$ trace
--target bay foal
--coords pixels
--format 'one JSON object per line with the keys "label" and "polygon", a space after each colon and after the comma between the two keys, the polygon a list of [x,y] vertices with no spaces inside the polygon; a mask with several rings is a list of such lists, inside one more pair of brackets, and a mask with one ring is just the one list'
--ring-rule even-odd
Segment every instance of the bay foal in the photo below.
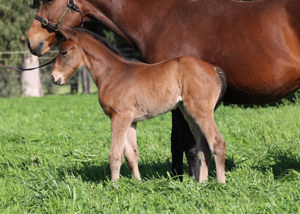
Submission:
{"label": "bay foal", "polygon": [[[64,84],[77,68],[83,65],[87,67],[98,88],[99,101],[105,113],[111,120],[111,145],[109,157],[112,181],[118,180],[121,165],[123,160],[123,152],[134,177],[140,180],[140,174],[138,168],[138,157],[136,135],[136,123],[162,114],[175,108],[179,108],[188,124],[202,154],[201,161],[204,167],[211,157],[211,151],[214,156],[218,182],[225,182],[225,142],[214,123],[214,110],[225,88],[225,77],[220,69],[192,56],[185,56],[154,64],[150,64],[128,61],[114,52],[93,35],[84,30],[76,29],[61,28],[61,32],[68,39],[62,43],[52,73],[53,82],[60,85]],[[205,150],[208,145],[201,145],[201,136],[206,138],[210,151]],[[198,181],[203,182],[208,175],[200,174]]]}

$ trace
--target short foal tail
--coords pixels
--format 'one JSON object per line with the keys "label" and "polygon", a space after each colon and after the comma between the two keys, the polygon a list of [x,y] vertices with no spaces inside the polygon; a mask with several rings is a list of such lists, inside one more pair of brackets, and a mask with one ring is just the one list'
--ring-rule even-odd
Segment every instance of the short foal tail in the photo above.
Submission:
{"label": "short foal tail", "polygon": [[227,87],[227,80],[225,74],[221,68],[217,67],[216,66],[216,71],[219,77],[219,79],[221,86],[221,91],[217,102],[215,106],[215,111],[221,103],[221,101],[222,101],[226,91]]}

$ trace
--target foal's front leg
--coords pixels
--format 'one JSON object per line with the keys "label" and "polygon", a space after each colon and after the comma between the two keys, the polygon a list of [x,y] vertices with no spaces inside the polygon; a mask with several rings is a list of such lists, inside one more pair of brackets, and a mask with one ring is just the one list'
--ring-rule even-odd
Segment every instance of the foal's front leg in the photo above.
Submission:
{"label": "foal's front leg", "polygon": [[118,113],[114,114],[111,118],[111,145],[109,157],[110,163],[111,176],[111,180],[114,182],[115,180],[119,179],[120,173],[120,168],[123,161],[123,154],[125,146],[125,144],[127,140],[127,134],[129,129],[132,122],[132,118],[131,114],[126,112],[127,113]]}
{"label": "foal's front leg", "polygon": [[132,123],[128,131],[126,144],[125,145],[125,152],[124,150],[126,160],[127,160],[128,165],[131,170],[133,176],[139,180],[141,180],[141,179],[138,167],[138,159],[139,157],[137,147],[136,125],[136,123]]}

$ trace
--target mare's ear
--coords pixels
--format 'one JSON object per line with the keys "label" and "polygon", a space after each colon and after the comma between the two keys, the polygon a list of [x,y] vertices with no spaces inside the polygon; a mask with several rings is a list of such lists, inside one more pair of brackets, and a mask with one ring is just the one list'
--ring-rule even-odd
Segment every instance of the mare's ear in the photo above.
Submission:
{"label": "mare's ear", "polygon": [[77,35],[76,31],[75,31],[70,28],[63,26],[61,26],[59,30],[62,35],[68,40],[73,40],[71,41],[77,42],[78,38],[77,40]]}

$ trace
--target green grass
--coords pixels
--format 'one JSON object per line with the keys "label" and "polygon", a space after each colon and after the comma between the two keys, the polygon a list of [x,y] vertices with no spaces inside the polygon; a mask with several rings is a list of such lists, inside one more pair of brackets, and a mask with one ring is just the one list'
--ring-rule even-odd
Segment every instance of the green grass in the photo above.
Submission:
{"label": "green grass", "polygon": [[103,113],[97,100],[97,96],[94,94],[89,96],[78,95],[74,96],[50,96],[39,98],[0,99],[0,213],[300,213],[300,103],[281,105],[277,107],[251,108],[241,108],[233,106],[222,106],[216,111],[215,118],[220,131],[227,142],[226,168],[227,184],[216,184],[214,165],[210,171],[209,181],[205,184],[199,184],[189,177],[186,162],[184,180],[180,182],[170,177],[171,163],[170,141],[171,127],[171,113],[138,124],[138,145],[140,157],[139,165],[142,178],[141,182],[131,178],[129,168],[124,163],[121,170],[122,176],[117,187],[111,184],[108,156],[110,145],[110,121]]}

